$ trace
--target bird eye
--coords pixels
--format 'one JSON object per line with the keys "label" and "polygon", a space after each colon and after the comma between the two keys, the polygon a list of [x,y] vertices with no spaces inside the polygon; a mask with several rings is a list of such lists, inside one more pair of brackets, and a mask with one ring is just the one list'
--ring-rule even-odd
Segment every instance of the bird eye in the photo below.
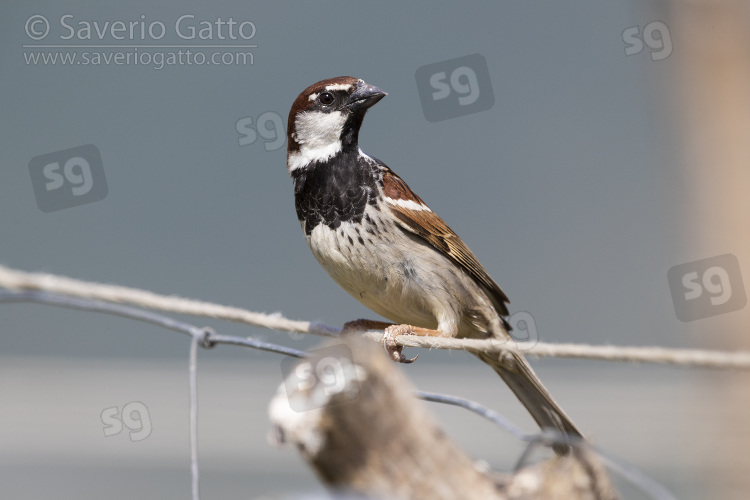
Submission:
{"label": "bird eye", "polygon": [[328,92],[322,92],[319,97],[319,101],[324,105],[329,105],[333,103],[334,101],[334,97],[332,93]]}

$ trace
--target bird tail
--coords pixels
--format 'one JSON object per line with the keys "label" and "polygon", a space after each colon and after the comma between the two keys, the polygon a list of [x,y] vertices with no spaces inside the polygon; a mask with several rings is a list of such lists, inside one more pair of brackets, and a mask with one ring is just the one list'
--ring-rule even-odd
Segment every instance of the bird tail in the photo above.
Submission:
{"label": "bird tail", "polygon": [[[524,357],[518,353],[512,353],[497,355],[478,353],[477,357],[490,366],[498,373],[542,429],[550,428],[573,438],[583,438],[581,433],[547,390]],[[566,455],[569,451],[569,446],[563,443],[553,444],[553,448],[558,455]]]}

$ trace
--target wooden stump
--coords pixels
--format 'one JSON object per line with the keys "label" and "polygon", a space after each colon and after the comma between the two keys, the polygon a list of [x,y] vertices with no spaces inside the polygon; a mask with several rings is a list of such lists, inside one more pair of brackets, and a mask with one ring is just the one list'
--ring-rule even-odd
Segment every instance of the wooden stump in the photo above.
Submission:
{"label": "wooden stump", "polygon": [[276,443],[293,443],[326,486],[335,491],[364,495],[368,498],[396,500],[447,500],[616,499],[609,480],[597,458],[578,449],[566,457],[556,457],[542,463],[524,468],[513,474],[489,475],[447,438],[427,409],[425,403],[414,397],[414,389],[395,364],[388,360],[380,348],[360,339],[348,338],[343,343],[314,351],[310,357],[289,368],[289,375],[270,404],[270,414]]}

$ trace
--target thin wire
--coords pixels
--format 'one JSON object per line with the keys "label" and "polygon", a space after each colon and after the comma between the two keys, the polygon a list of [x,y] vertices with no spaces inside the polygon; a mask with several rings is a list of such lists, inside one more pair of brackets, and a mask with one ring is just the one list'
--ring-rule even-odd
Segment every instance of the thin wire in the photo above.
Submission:
{"label": "thin wire", "polygon": [[90,299],[83,299],[52,293],[37,291],[12,292],[0,290],[0,303],[31,302],[81,310],[103,313],[141,321],[159,326],[191,336],[195,326],[155,313],[118,304],[114,304]]}
{"label": "thin wire", "polygon": [[250,337],[238,337],[222,335],[217,335],[212,329],[205,327],[201,328],[163,315],[127,306],[88,299],[81,299],[45,292],[12,292],[0,290],[0,303],[31,302],[108,314],[153,324],[194,337],[199,335],[201,347],[210,348],[217,344],[238,345],[275,353],[297,357],[306,357],[305,352],[294,349],[254,339]]}
{"label": "thin wire", "polygon": [[239,337],[211,334],[205,339],[211,344],[221,344],[242,346],[264,351],[300,358],[304,358],[308,356],[306,352],[288,347],[270,343],[247,337]]}
{"label": "thin wire", "polygon": [[416,391],[416,395],[421,399],[427,401],[456,406],[466,409],[484,418],[505,429],[519,439],[524,440],[528,440],[528,435],[504,416],[476,402],[466,399],[458,397],[435,393]]}
{"label": "thin wire", "polygon": [[592,446],[591,447],[609,468],[617,472],[633,484],[640,487],[642,491],[648,494],[653,498],[657,500],[678,500],[675,496],[661,484],[645,474],[635,467],[619,458],[616,458],[609,453],[598,447]]}
{"label": "thin wire", "polygon": [[0,290],[0,303],[31,302],[114,315],[145,322],[159,326],[191,336],[199,335],[202,348],[210,348],[218,344],[235,345],[301,358],[308,355],[303,351],[280,345],[258,340],[251,337],[239,337],[216,334],[211,328],[200,328],[184,322],[178,321],[163,315],[127,306],[88,299],[81,299],[45,292],[12,292]]}
{"label": "thin wire", "polygon": [[190,445],[191,473],[192,496],[193,500],[200,500],[199,487],[198,440],[198,435],[197,422],[198,418],[197,369],[197,353],[198,347],[205,335],[201,332],[196,332],[191,339],[189,359],[189,411]]}
{"label": "thin wire", "polygon": [[415,394],[423,400],[456,406],[470,411],[488,420],[511,433],[520,440],[529,443],[513,470],[519,470],[528,460],[534,448],[540,444],[569,444],[573,446],[588,447],[596,452],[608,466],[651,497],[657,500],[677,500],[675,496],[662,485],[631,465],[600,448],[592,445],[583,439],[575,437],[568,436],[552,430],[546,430],[541,433],[529,434],[525,433],[518,427],[502,415],[474,401],[459,397],[420,391]]}

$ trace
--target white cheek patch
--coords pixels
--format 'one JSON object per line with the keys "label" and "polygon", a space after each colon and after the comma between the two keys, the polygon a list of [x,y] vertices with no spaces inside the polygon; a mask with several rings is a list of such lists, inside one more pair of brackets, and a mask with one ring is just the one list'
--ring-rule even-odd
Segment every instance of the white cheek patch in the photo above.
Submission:
{"label": "white cheek patch", "polygon": [[327,86],[326,85],[325,90],[330,91],[340,91],[338,90],[349,91],[351,88],[351,84],[331,84]]}
{"label": "white cheek patch", "polygon": [[394,199],[387,197],[385,199],[387,203],[401,207],[407,209],[417,211],[426,211],[431,212],[431,209],[425,205],[424,205],[413,200],[405,199]]}
{"label": "white cheek patch", "polygon": [[342,112],[338,111],[327,113],[319,111],[308,111],[300,113],[296,118],[295,123],[297,142],[301,145],[306,145],[313,148],[325,146],[331,143],[339,141],[347,117]]}
{"label": "white cheek patch", "polygon": [[299,151],[290,155],[288,159],[289,172],[316,161],[323,161],[327,160],[339,152],[342,147],[340,138],[346,121],[346,116],[341,112],[336,111],[329,113],[317,111],[300,112],[295,121],[296,141],[300,146]]}

